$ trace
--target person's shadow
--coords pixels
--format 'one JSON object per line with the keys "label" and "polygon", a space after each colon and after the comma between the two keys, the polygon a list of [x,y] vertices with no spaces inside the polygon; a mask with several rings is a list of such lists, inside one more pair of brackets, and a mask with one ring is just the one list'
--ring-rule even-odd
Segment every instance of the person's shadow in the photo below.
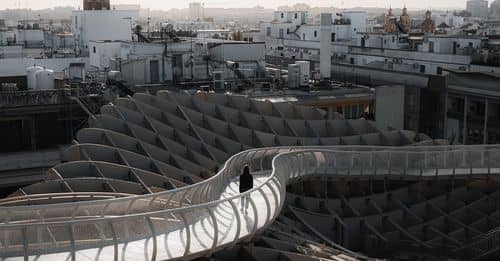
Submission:
{"label": "person's shadow", "polygon": [[255,231],[252,231],[254,227],[254,220],[250,215],[250,214],[253,215],[253,211],[249,212],[248,216],[243,214],[243,216],[245,220],[247,230],[249,233],[250,234],[254,232]]}

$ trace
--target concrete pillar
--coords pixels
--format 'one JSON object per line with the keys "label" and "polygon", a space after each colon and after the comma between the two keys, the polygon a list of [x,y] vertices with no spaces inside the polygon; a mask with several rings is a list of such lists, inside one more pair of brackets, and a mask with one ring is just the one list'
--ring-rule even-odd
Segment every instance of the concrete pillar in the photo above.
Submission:
{"label": "concrete pillar", "polygon": [[464,109],[463,126],[463,136],[462,143],[465,145],[467,141],[467,125],[468,107],[468,96],[464,96]]}
{"label": "concrete pillar", "polygon": [[321,13],[320,40],[320,67],[321,79],[325,80],[326,79],[331,79],[331,30],[333,21],[332,20],[332,14],[326,13]]}
{"label": "concrete pillar", "polygon": [[36,151],[37,149],[36,143],[37,145],[36,136],[36,131],[35,118],[33,117],[29,119],[30,128],[29,126],[30,132],[30,137],[31,147],[32,151]]}
{"label": "concrete pillar", "polygon": [[444,108],[444,113],[443,118],[444,116],[443,123],[443,132],[442,137],[446,138],[444,139],[448,139],[451,137],[448,137],[448,121],[447,123],[448,117],[448,93],[449,92],[445,91],[444,100],[445,103]]}
{"label": "concrete pillar", "polygon": [[328,119],[330,119],[330,120],[334,119],[334,110],[332,106],[328,107]]}
{"label": "concrete pillar", "polygon": [[487,144],[488,142],[488,126],[489,108],[489,101],[486,97],[485,102],[485,114],[484,119],[483,136],[483,144]]}

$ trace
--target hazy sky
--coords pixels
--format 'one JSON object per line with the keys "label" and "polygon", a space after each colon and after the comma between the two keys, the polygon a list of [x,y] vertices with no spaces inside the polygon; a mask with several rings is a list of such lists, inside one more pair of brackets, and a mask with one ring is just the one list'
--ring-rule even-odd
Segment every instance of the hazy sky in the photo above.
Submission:
{"label": "hazy sky", "polygon": [[[242,0],[204,0],[206,7],[251,7],[259,5],[271,8],[275,8],[281,5],[292,5],[296,3],[306,3],[312,6],[329,6],[342,7],[346,8],[359,6],[374,7],[399,7],[406,3],[409,9],[440,8],[450,8],[448,7],[464,8],[466,0],[375,0],[284,0],[250,0],[246,1]],[[16,8],[20,6],[22,8],[28,7],[33,9],[37,9],[57,6],[68,5],[77,7],[82,5],[82,0],[0,0],[0,8]],[[191,0],[111,0],[112,4],[140,4],[143,8],[160,9],[181,8],[186,7]]]}

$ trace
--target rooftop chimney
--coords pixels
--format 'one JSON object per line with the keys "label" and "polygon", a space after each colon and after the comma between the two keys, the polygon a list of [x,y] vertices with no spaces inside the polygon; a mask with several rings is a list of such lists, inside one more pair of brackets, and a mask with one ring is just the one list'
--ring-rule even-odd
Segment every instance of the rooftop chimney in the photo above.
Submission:
{"label": "rooftop chimney", "polygon": [[83,0],[83,9],[86,10],[110,10],[110,0]]}

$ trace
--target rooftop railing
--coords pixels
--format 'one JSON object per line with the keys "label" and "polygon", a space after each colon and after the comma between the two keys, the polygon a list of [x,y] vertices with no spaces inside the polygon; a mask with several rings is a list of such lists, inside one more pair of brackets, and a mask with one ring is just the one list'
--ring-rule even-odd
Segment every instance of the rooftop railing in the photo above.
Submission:
{"label": "rooftop railing", "polygon": [[8,108],[30,106],[55,105],[73,103],[71,99],[72,96],[102,95],[99,89],[95,88],[78,88],[67,89],[42,90],[18,91],[12,92],[0,92],[0,108]]}

